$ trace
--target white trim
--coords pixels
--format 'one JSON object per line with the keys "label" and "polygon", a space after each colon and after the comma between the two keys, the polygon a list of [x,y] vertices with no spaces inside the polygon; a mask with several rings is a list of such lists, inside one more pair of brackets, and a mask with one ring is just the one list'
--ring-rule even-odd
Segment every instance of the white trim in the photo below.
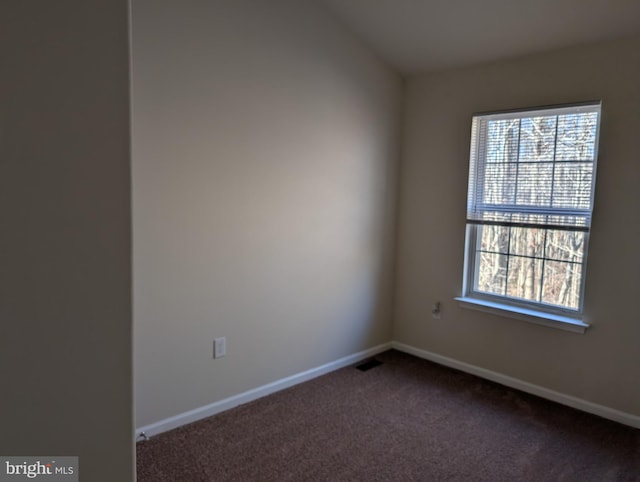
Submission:
{"label": "white trim", "polygon": [[136,429],[135,434],[137,441],[143,432],[148,437],[194,422],[279,391],[347,366],[392,348],[439,364],[460,370],[503,385],[529,393],[573,408],[640,429],[640,416],[634,415],[558,392],[489,370],[424,350],[396,341],[392,341],[339,359],[323,365],[276,381],[210,404],[153,423]]}
{"label": "white trim", "polygon": [[369,349],[350,355],[320,366],[276,381],[189,411],[182,413],[136,429],[136,441],[140,438],[142,433],[148,437],[197,421],[276,392],[347,366],[390,349],[393,344],[385,343]]}
{"label": "white trim", "polygon": [[548,327],[559,329],[576,333],[584,334],[586,330],[590,325],[581,320],[560,315],[538,311],[522,307],[518,307],[470,297],[456,297],[460,307],[493,314],[504,317],[512,318]]}
{"label": "white trim", "polygon": [[390,345],[395,349],[449,367],[516,389],[577,409],[589,413],[636,428],[640,428],[640,416],[635,415],[604,406],[533,384],[486,369],[427,351],[393,340]]}
{"label": "white trim", "polygon": [[602,102],[599,100],[590,101],[567,104],[563,104],[544,106],[530,107],[500,111],[480,112],[472,114],[475,117],[480,117],[491,120],[519,118],[524,117],[528,114],[536,114],[540,113],[544,115],[561,115],[571,113],[600,112]]}

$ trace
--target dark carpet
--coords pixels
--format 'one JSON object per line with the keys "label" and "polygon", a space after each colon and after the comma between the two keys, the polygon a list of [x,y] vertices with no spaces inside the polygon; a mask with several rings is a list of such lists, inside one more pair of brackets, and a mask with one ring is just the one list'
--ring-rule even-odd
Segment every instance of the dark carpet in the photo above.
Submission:
{"label": "dark carpet", "polygon": [[640,431],[402,353],[391,350],[375,357],[381,364],[364,370],[348,367],[192,424],[159,435],[137,445],[138,481],[444,481],[640,481]]}

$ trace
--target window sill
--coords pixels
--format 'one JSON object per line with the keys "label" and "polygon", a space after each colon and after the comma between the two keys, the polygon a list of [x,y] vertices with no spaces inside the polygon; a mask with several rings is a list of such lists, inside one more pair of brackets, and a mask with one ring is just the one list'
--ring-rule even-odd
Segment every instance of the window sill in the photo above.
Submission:
{"label": "window sill", "polygon": [[547,313],[540,312],[535,310],[511,306],[479,299],[466,297],[456,297],[455,299],[462,308],[470,309],[516,319],[544,326],[577,333],[584,334],[586,330],[590,325],[578,319]]}

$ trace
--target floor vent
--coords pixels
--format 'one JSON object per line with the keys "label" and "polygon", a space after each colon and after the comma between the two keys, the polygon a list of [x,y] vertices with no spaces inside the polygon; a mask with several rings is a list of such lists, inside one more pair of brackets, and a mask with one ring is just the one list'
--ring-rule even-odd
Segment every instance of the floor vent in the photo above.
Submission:
{"label": "floor vent", "polygon": [[382,364],[382,362],[378,360],[374,359],[367,361],[355,367],[359,370],[362,371],[367,371],[378,366]]}

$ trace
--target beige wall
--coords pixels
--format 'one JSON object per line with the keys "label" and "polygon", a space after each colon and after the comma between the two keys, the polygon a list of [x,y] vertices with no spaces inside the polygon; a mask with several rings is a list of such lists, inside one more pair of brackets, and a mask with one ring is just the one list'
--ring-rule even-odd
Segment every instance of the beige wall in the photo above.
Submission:
{"label": "beige wall", "polygon": [[[640,267],[640,218],[637,210],[640,205],[640,40],[636,38],[560,51],[481,66],[411,77],[407,86],[403,159],[401,164],[398,272],[394,340],[635,415],[640,415],[640,386],[638,382],[640,323],[637,304]],[[555,104],[602,99],[600,151],[593,223],[587,270],[585,310],[587,320],[594,325],[583,336],[510,319],[459,308],[452,298],[461,294],[463,265],[467,180],[471,116],[475,112]],[[443,318],[435,321],[429,314],[435,300],[443,302]]]}
{"label": "beige wall", "polygon": [[[140,0],[133,2],[133,135],[134,296],[136,425],[140,427],[323,364],[390,340],[395,176],[401,81],[312,3],[298,0],[240,0],[231,2]],[[212,360],[212,339],[227,337],[227,357]]]}
{"label": "beige wall", "polygon": [[0,447],[1,455],[79,456],[81,480],[110,482],[133,480],[133,422],[132,415],[129,102],[128,2],[100,0],[90,2],[69,0],[64,2],[0,1],[0,217],[2,224],[0,239],[0,403],[1,410]]}

